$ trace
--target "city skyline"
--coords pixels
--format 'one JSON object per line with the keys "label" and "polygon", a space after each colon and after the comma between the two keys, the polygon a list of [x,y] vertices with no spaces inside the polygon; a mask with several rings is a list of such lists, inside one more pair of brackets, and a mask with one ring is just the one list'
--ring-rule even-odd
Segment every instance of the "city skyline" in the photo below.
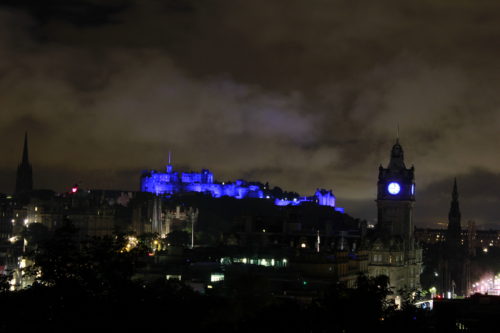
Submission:
{"label": "city skyline", "polygon": [[[74,188],[75,184],[83,188],[94,189],[134,191],[141,191],[142,189],[129,188],[103,187],[85,187],[85,182],[81,180],[70,184],[64,184],[60,190],[55,189],[54,187],[35,187],[35,189],[46,189],[55,190],[61,192],[68,192]],[[26,154],[28,147],[27,142],[28,134],[25,132],[22,151],[22,159],[20,165],[29,158]],[[424,227],[445,228],[447,224],[446,218],[443,218],[443,222],[438,221],[436,224],[424,225],[417,223],[417,227]],[[376,224],[377,220],[373,218],[354,215],[360,211],[354,210],[354,213],[348,211],[352,217],[366,219],[371,224]],[[167,170],[171,170],[173,166],[171,159],[171,151],[168,154],[168,163],[166,166]],[[479,224],[479,228],[494,228],[496,227],[488,224],[484,225]],[[457,183],[456,176],[453,181],[453,191],[456,190]],[[193,169],[185,169],[180,171],[192,173]],[[280,187],[279,184],[270,184],[270,187]],[[155,170],[150,168],[151,169],[142,170],[142,174],[146,171]],[[263,182],[260,180],[252,179],[251,181]],[[435,206],[439,208],[439,203],[435,202]],[[286,188],[283,188],[284,191],[290,191]],[[344,208],[343,207],[339,209],[343,212]],[[7,195],[8,194],[13,192],[6,191]],[[415,191],[414,187],[411,191]],[[367,204],[368,203],[363,203],[360,205]],[[237,179],[243,179],[241,177]],[[471,221],[478,222],[473,220]],[[367,211],[369,211],[368,207]]]}
{"label": "city skyline", "polygon": [[400,138],[408,165],[415,164],[416,188],[415,225],[445,227],[448,211],[454,176],[458,179],[464,223],[473,219],[480,225],[500,225],[496,206],[500,199],[500,168],[497,154],[499,67],[494,65],[500,51],[492,42],[500,32],[495,25],[500,4],[470,4],[453,2],[427,3],[382,1],[357,4],[317,1],[282,4],[278,1],[228,2],[167,1],[107,1],[79,1],[80,6],[70,8],[52,0],[42,7],[33,1],[1,2],[0,11],[1,133],[0,191],[10,193],[14,190],[15,170],[20,161],[24,131],[29,131],[35,188],[50,188],[61,191],[80,181],[87,188],[138,190],[141,170],[164,168],[169,150],[173,152],[175,168],[197,170],[208,167],[222,179],[244,179],[260,181],[291,191],[311,194],[317,187],[332,189],[340,205],[352,216],[375,220],[376,175],[379,163],[385,167],[400,123]]}

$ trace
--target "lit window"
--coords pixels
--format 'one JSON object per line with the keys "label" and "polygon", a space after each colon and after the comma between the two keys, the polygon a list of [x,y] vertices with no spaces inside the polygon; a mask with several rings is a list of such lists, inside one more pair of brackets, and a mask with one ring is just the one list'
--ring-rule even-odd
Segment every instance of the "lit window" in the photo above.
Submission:
{"label": "lit window", "polygon": [[212,273],[211,276],[210,281],[212,282],[216,282],[223,281],[224,279],[224,274],[222,273]]}

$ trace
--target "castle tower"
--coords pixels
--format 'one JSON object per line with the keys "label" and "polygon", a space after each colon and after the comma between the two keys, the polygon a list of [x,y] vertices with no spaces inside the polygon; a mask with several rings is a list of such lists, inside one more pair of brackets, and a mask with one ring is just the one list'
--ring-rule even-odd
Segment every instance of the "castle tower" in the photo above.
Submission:
{"label": "castle tower", "polygon": [[32,167],[29,162],[28,149],[28,137],[26,131],[25,135],[24,146],[23,151],[22,160],[18,167],[17,172],[16,179],[15,194],[20,194],[29,192],[33,190],[33,186]]}
{"label": "castle tower", "polygon": [[369,265],[368,269],[370,276],[385,275],[389,277],[391,287],[395,293],[396,303],[399,298],[398,294],[404,290],[415,290],[420,288],[420,276],[422,264],[422,250],[415,242],[414,233],[413,210],[415,199],[415,186],[414,167],[407,168],[404,161],[404,151],[398,139],[392,148],[387,168],[380,166],[377,187],[377,197],[376,201],[378,213],[378,221],[374,232],[367,237],[369,256]]}

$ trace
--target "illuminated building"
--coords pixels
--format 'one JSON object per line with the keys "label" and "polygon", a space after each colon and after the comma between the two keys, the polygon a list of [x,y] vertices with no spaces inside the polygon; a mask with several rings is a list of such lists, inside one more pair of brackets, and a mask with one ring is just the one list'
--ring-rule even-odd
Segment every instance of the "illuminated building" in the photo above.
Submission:
{"label": "illuminated building", "polygon": [[33,190],[32,166],[29,162],[28,151],[28,143],[27,132],[25,136],[22,160],[18,167],[16,177],[15,194],[21,194],[29,192]]}
{"label": "illuminated building", "polygon": [[285,258],[278,258],[276,259],[272,257],[268,256],[269,257],[261,257],[263,258],[255,257],[222,257],[219,262],[223,265],[241,264],[256,265],[267,267],[279,267],[283,268],[288,266],[288,260]]}
{"label": "illuminated building", "polygon": [[[471,255],[475,255],[477,248],[482,249],[490,247],[500,247],[500,230],[478,230],[474,221],[468,221],[468,225],[467,229],[461,230],[461,244],[468,244],[468,249]],[[446,239],[447,229],[445,229],[417,228],[415,234],[418,241],[427,244],[432,244],[443,243]]]}
{"label": "illuminated building", "polygon": [[396,294],[402,289],[413,290],[420,288],[420,275],[422,268],[422,250],[415,241],[413,215],[413,208],[415,200],[415,190],[414,167],[405,168],[403,149],[398,140],[392,148],[389,164],[387,168],[379,167],[378,193],[377,197],[378,221],[374,231],[368,238],[369,264],[368,268],[370,276],[385,275],[389,277],[391,286]]}
{"label": "illuminated building", "polygon": [[[318,189],[313,196],[307,197],[276,197],[271,194],[269,190],[259,183],[242,180],[237,180],[234,182],[216,182],[213,173],[204,168],[201,172],[184,172],[180,173],[173,170],[172,164],[168,164],[166,168],[166,172],[148,171],[143,172],[141,179],[141,191],[148,192],[158,195],[171,195],[180,193],[193,192],[207,193],[214,198],[219,198],[223,196],[232,197],[238,199],[249,198],[253,198],[274,200],[274,204],[278,206],[295,206],[305,202],[311,202],[323,206],[335,207],[336,203],[336,199],[331,190]],[[336,208],[337,211],[344,212],[342,208]]]}

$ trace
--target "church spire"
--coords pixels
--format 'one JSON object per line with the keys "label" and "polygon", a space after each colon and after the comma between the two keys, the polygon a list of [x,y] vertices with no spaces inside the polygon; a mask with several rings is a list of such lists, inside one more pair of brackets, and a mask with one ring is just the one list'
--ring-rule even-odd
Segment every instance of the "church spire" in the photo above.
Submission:
{"label": "church spire", "polygon": [[449,214],[450,222],[451,224],[451,220],[453,217],[455,221],[456,219],[457,217],[458,219],[458,224],[460,227],[460,218],[461,214],[460,211],[458,198],[459,196],[458,192],[457,181],[454,177],[454,181],[452,193],[452,197]]}
{"label": "church spire", "polygon": [[460,244],[461,234],[461,214],[459,206],[457,181],[455,177],[454,181],[452,193],[452,197],[448,219],[449,220],[447,232],[448,234],[447,241],[450,245],[454,246],[458,246]]}
{"label": "church spire", "polygon": [[19,194],[29,192],[33,190],[32,166],[29,162],[28,145],[28,135],[26,131],[25,133],[24,144],[21,163],[19,165],[17,169],[16,182],[15,190],[15,194]]}
{"label": "church spire", "polygon": [[21,164],[29,164],[28,147],[28,134],[29,133],[25,132],[24,146],[23,151],[22,161]]}
{"label": "church spire", "polygon": [[458,203],[458,198],[457,181],[455,176],[454,181],[452,196],[452,201],[457,201]]}

